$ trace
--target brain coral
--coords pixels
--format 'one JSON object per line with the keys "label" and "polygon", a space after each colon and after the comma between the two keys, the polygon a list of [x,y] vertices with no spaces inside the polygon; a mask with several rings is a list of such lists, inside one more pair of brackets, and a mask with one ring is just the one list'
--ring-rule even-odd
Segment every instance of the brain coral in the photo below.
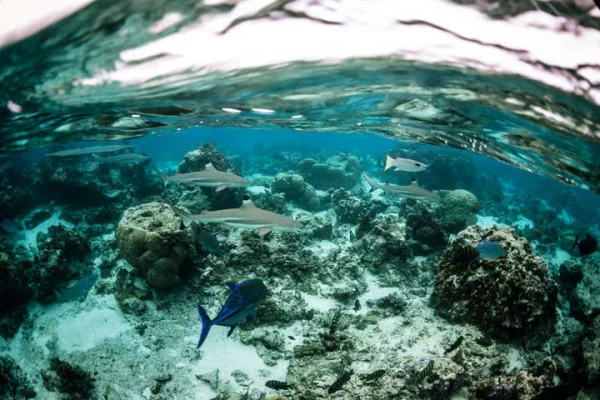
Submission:
{"label": "brain coral", "polygon": [[122,255],[129,263],[143,274],[150,285],[158,289],[167,290],[178,284],[182,270],[196,255],[191,231],[181,229],[181,221],[168,206],[156,202],[152,202],[128,209],[124,214],[117,228],[118,247]]}
{"label": "brain coral", "polygon": [[[508,227],[483,228],[478,226],[471,226],[458,234],[456,239],[443,254],[440,261],[431,301],[439,314],[453,321],[471,323],[485,330],[496,333],[519,334],[529,331],[537,325],[543,316],[551,312],[556,292],[555,285],[549,277],[547,265],[539,256],[535,255],[531,246],[525,239],[516,235],[514,230]],[[465,258],[464,246],[475,246],[485,240],[498,242],[505,250],[505,256],[493,260],[489,259],[480,260]]]}
{"label": "brain coral", "polygon": [[476,224],[477,218],[476,213],[481,209],[481,205],[475,195],[466,190],[458,189],[445,194],[442,198],[439,210],[440,219],[446,230],[452,233],[456,233],[470,225]]}

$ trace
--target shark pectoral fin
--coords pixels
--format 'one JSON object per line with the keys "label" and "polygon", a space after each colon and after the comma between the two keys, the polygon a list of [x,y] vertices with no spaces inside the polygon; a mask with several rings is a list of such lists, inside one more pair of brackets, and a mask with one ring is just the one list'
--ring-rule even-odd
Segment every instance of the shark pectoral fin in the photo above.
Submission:
{"label": "shark pectoral fin", "polygon": [[260,237],[262,237],[266,235],[272,231],[272,228],[270,227],[261,227],[263,228],[258,228],[257,233]]}
{"label": "shark pectoral fin", "polygon": [[230,337],[237,325],[232,325],[234,326],[231,326],[227,335],[227,337]]}
{"label": "shark pectoral fin", "polygon": [[228,188],[229,186],[226,184],[222,185],[221,185],[216,188],[216,192],[219,192],[223,190]]}
{"label": "shark pectoral fin", "polygon": [[230,289],[232,290],[235,289],[236,285],[234,282],[226,282],[226,286]]}

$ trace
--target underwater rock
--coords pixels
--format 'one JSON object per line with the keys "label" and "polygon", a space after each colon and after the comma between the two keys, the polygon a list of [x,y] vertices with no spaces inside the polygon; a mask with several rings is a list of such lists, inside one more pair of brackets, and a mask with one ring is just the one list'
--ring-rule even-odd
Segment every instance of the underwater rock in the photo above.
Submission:
{"label": "underwater rock", "polygon": [[600,316],[597,316],[586,330],[584,338],[582,342],[583,364],[583,368],[585,375],[588,384],[593,385],[600,382]]}
{"label": "underwater rock", "polygon": [[10,162],[9,167],[2,169],[0,175],[0,202],[3,218],[13,218],[26,213],[45,200],[45,197],[40,186],[40,177],[38,171],[29,164],[24,162]]}
{"label": "underwater rock", "polygon": [[0,253],[0,336],[8,339],[15,335],[19,327],[28,314],[27,309],[23,306],[32,296],[33,294],[29,286],[21,266],[15,266],[11,261],[8,254],[4,253]]}
{"label": "underwater rock", "polygon": [[381,310],[384,317],[388,317],[402,314],[407,306],[407,302],[400,297],[398,293],[392,293],[376,300],[370,300],[366,302],[369,307],[374,307]]}
{"label": "underwater rock", "polygon": [[362,169],[358,158],[344,154],[331,157],[324,163],[320,163],[316,160],[309,158],[303,160],[298,163],[298,170],[305,180],[315,187],[316,189],[323,190],[333,189],[343,187],[349,190],[360,182]]}
{"label": "underwater rock", "polygon": [[77,366],[61,360],[55,357],[50,362],[50,368],[42,374],[44,385],[49,391],[58,391],[63,394],[62,398],[69,400],[77,400],[90,399],[94,398],[95,380],[90,373]]}
{"label": "underwater rock", "polygon": [[245,344],[250,344],[254,346],[259,356],[262,358],[266,365],[272,366],[277,364],[277,360],[282,358],[285,347],[285,340],[283,334],[270,328],[258,328],[250,331],[240,330],[240,341]]}
{"label": "underwater rock", "polygon": [[408,238],[411,242],[411,247],[415,253],[426,255],[431,253],[431,250],[441,250],[448,244],[448,234],[444,231],[442,223],[428,207],[422,202],[410,201],[406,200],[402,205],[400,215],[406,215],[406,229]]}
{"label": "underwater rock", "polygon": [[574,291],[570,296],[572,314],[581,321],[588,323],[591,319],[600,314],[600,282],[600,262],[596,259],[592,257],[586,257],[573,260],[569,260],[565,262],[569,269],[573,270],[577,264],[583,277],[577,284]]}
{"label": "underwater rock", "polygon": [[311,218],[308,222],[303,228],[304,231],[308,232],[310,236],[316,239],[321,240],[328,240],[332,238],[333,232],[333,223],[331,219],[318,216],[314,216],[316,217]]}
{"label": "underwater rock", "polygon": [[43,209],[42,210],[38,210],[32,213],[25,221],[25,225],[28,229],[32,229],[34,228],[48,219],[52,217],[52,213],[47,210]]}
{"label": "underwater rock", "polygon": [[136,276],[125,268],[121,268],[116,275],[115,284],[115,298],[119,307],[123,313],[137,315],[141,315],[146,312],[147,307],[143,300],[151,299],[152,295],[144,279],[138,276]]}
{"label": "underwater rock", "polygon": [[438,211],[440,219],[445,229],[451,233],[456,233],[470,225],[474,225],[477,221],[477,212],[481,209],[481,205],[475,195],[465,190],[457,189],[443,195]]}
{"label": "underwater rock", "polygon": [[179,284],[181,275],[196,255],[191,229],[181,230],[181,221],[169,207],[156,201],[128,209],[124,214],[117,228],[117,244],[123,258],[141,272],[151,286],[163,290],[168,290]]}
{"label": "underwater rock", "polygon": [[184,173],[203,170],[207,164],[211,163],[218,170],[233,173],[242,177],[242,173],[236,168],[234,164],[229,161],[226,156],[211,143],[205,143],[200,145],[194,150],[185,154],[184,158],[180,163],[178,167],[178,173]]}
{"label": "underwater rock", "polygon": [[[546,263],[534,253],[530,244],[523,238],[517,236],[512,228],[504,227],[484,228],[477,226],[471,226],[459,233],[450,247],[443,253],[435,280],[434,291],[430,299],[439,314],[452,321],[471,323],[487,331],[521,334],[534,330],[544,317],[551,316],[554,311],[553,306],[555,300],[556,288],[549,276]],[[467,262],[456,262],[454,254],[460,251],[464,245],[476,246],[484,240],[497,242],[505,249],[505,256],[495,259],[472,260]]]}
{"label": "underwater rock", "polygon": [[27,377],[13,359],[8,356],[0,356],[0,398],[5,399],[16,399],[14,400],[34,398],[37,396]]}
{"label": "underwater rock", "polygon": [[356,224],[362,219],[368,216],[374,218],[379,213],[383,212],[389,206],[382,200],[378,199],[366,201],[354,196],[352,196],[343,188],[338,188],[333,191],[331,195],[331,202],[337,216],[337,220],[342,223]]}
{"label": "underwater rock", "polygon": [[61,289],[60,284],[73,279],[79,279],[89,271],[89,266],[83,265],[90,254],[90,247],[85,234],[59,224],[48,228],[47,233],[40,233],[37,237],[37,243],[38,251],[33,265],[28,270],[28,279],[36,298],[42,302],[49,302],[55,299],[54,289]]}
{"label": "underwater rock", "polygon": [[317,211],[322,209],[321,200],[313,186],[305,182],[304,178],[300,175],[289,173],[280,173],[275,176],[275,178],[271,186],[272,193],[283,193],[286,200],[292,202],[305,209],[311,211]]}
{"label": "underwater rock", "polygon": [[251,200],[252,200],[256,207],[283,215],[287,212],[286,201],[285,196],[280,193],[268,193],[266,192],[259,195],[251,196]]}

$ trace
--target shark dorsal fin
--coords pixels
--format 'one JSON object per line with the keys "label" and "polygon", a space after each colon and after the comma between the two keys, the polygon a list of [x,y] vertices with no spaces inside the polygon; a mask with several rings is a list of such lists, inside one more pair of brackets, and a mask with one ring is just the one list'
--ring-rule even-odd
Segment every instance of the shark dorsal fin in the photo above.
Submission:
{"label": "shark dorsal fin", "polygon": [[420,187],[417,180],[415,179],[413,179],[410,184],[410,186]]}
{"label": "shark dorsal fin", "polygon": [[209,163],[205,165],[205,170],[216,170],[216,169],[212,163]]}
{"label": "shark dorsal fin", "polygon": [[246,209],[257,208],[252,201],[253,200],[247,199],[249,200],[244,200],[242,206],[239,208],[243,209]]}

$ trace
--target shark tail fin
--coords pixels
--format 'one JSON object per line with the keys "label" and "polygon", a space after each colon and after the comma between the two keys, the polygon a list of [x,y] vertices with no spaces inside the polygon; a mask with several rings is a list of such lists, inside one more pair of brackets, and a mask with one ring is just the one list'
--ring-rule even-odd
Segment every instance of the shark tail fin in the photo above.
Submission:
{"label": "shark tail fin", "polygon": [[573,250],[577,245],[579,241],[579,235],[576,235],[575,240],[570,250],[570,251],[574,251]]}
{"label": "shark tail fin", "polygon": [[169,204],[172,209],[175,213],[182,221],[185,227],[188,227],[193,221],[192,215],[190,213],[180,209],[176,207],[171,204]]}
{"label": "shark tail fin", "polygon": [[197,350],[203,344],[209,332],[212,325],[212,322],[208,316],[205,310],[198,304],[197,303],[197,308],[199,313],[202,324],[202,329],[201,333],[197,347]]}
{"label": "shark tail fin", "polygon": [[386,171],[394,166],[392,165],[393,159],[388,155],[386,155],[386,162],[385,166],[384,171]]}
{"label": "shark tail fin", "polygon": [[168,176],[160,171],[154,164],[153,167],[153,168],[157,173],[161,179],[163,183],[163,188],[167,186],[168,182]]}
{"label": "shark tail fin", "polygon": [[365,173],[363,173],[363,176],[371,188],[370,192],[376,189],[377,189],[377,184]]}

